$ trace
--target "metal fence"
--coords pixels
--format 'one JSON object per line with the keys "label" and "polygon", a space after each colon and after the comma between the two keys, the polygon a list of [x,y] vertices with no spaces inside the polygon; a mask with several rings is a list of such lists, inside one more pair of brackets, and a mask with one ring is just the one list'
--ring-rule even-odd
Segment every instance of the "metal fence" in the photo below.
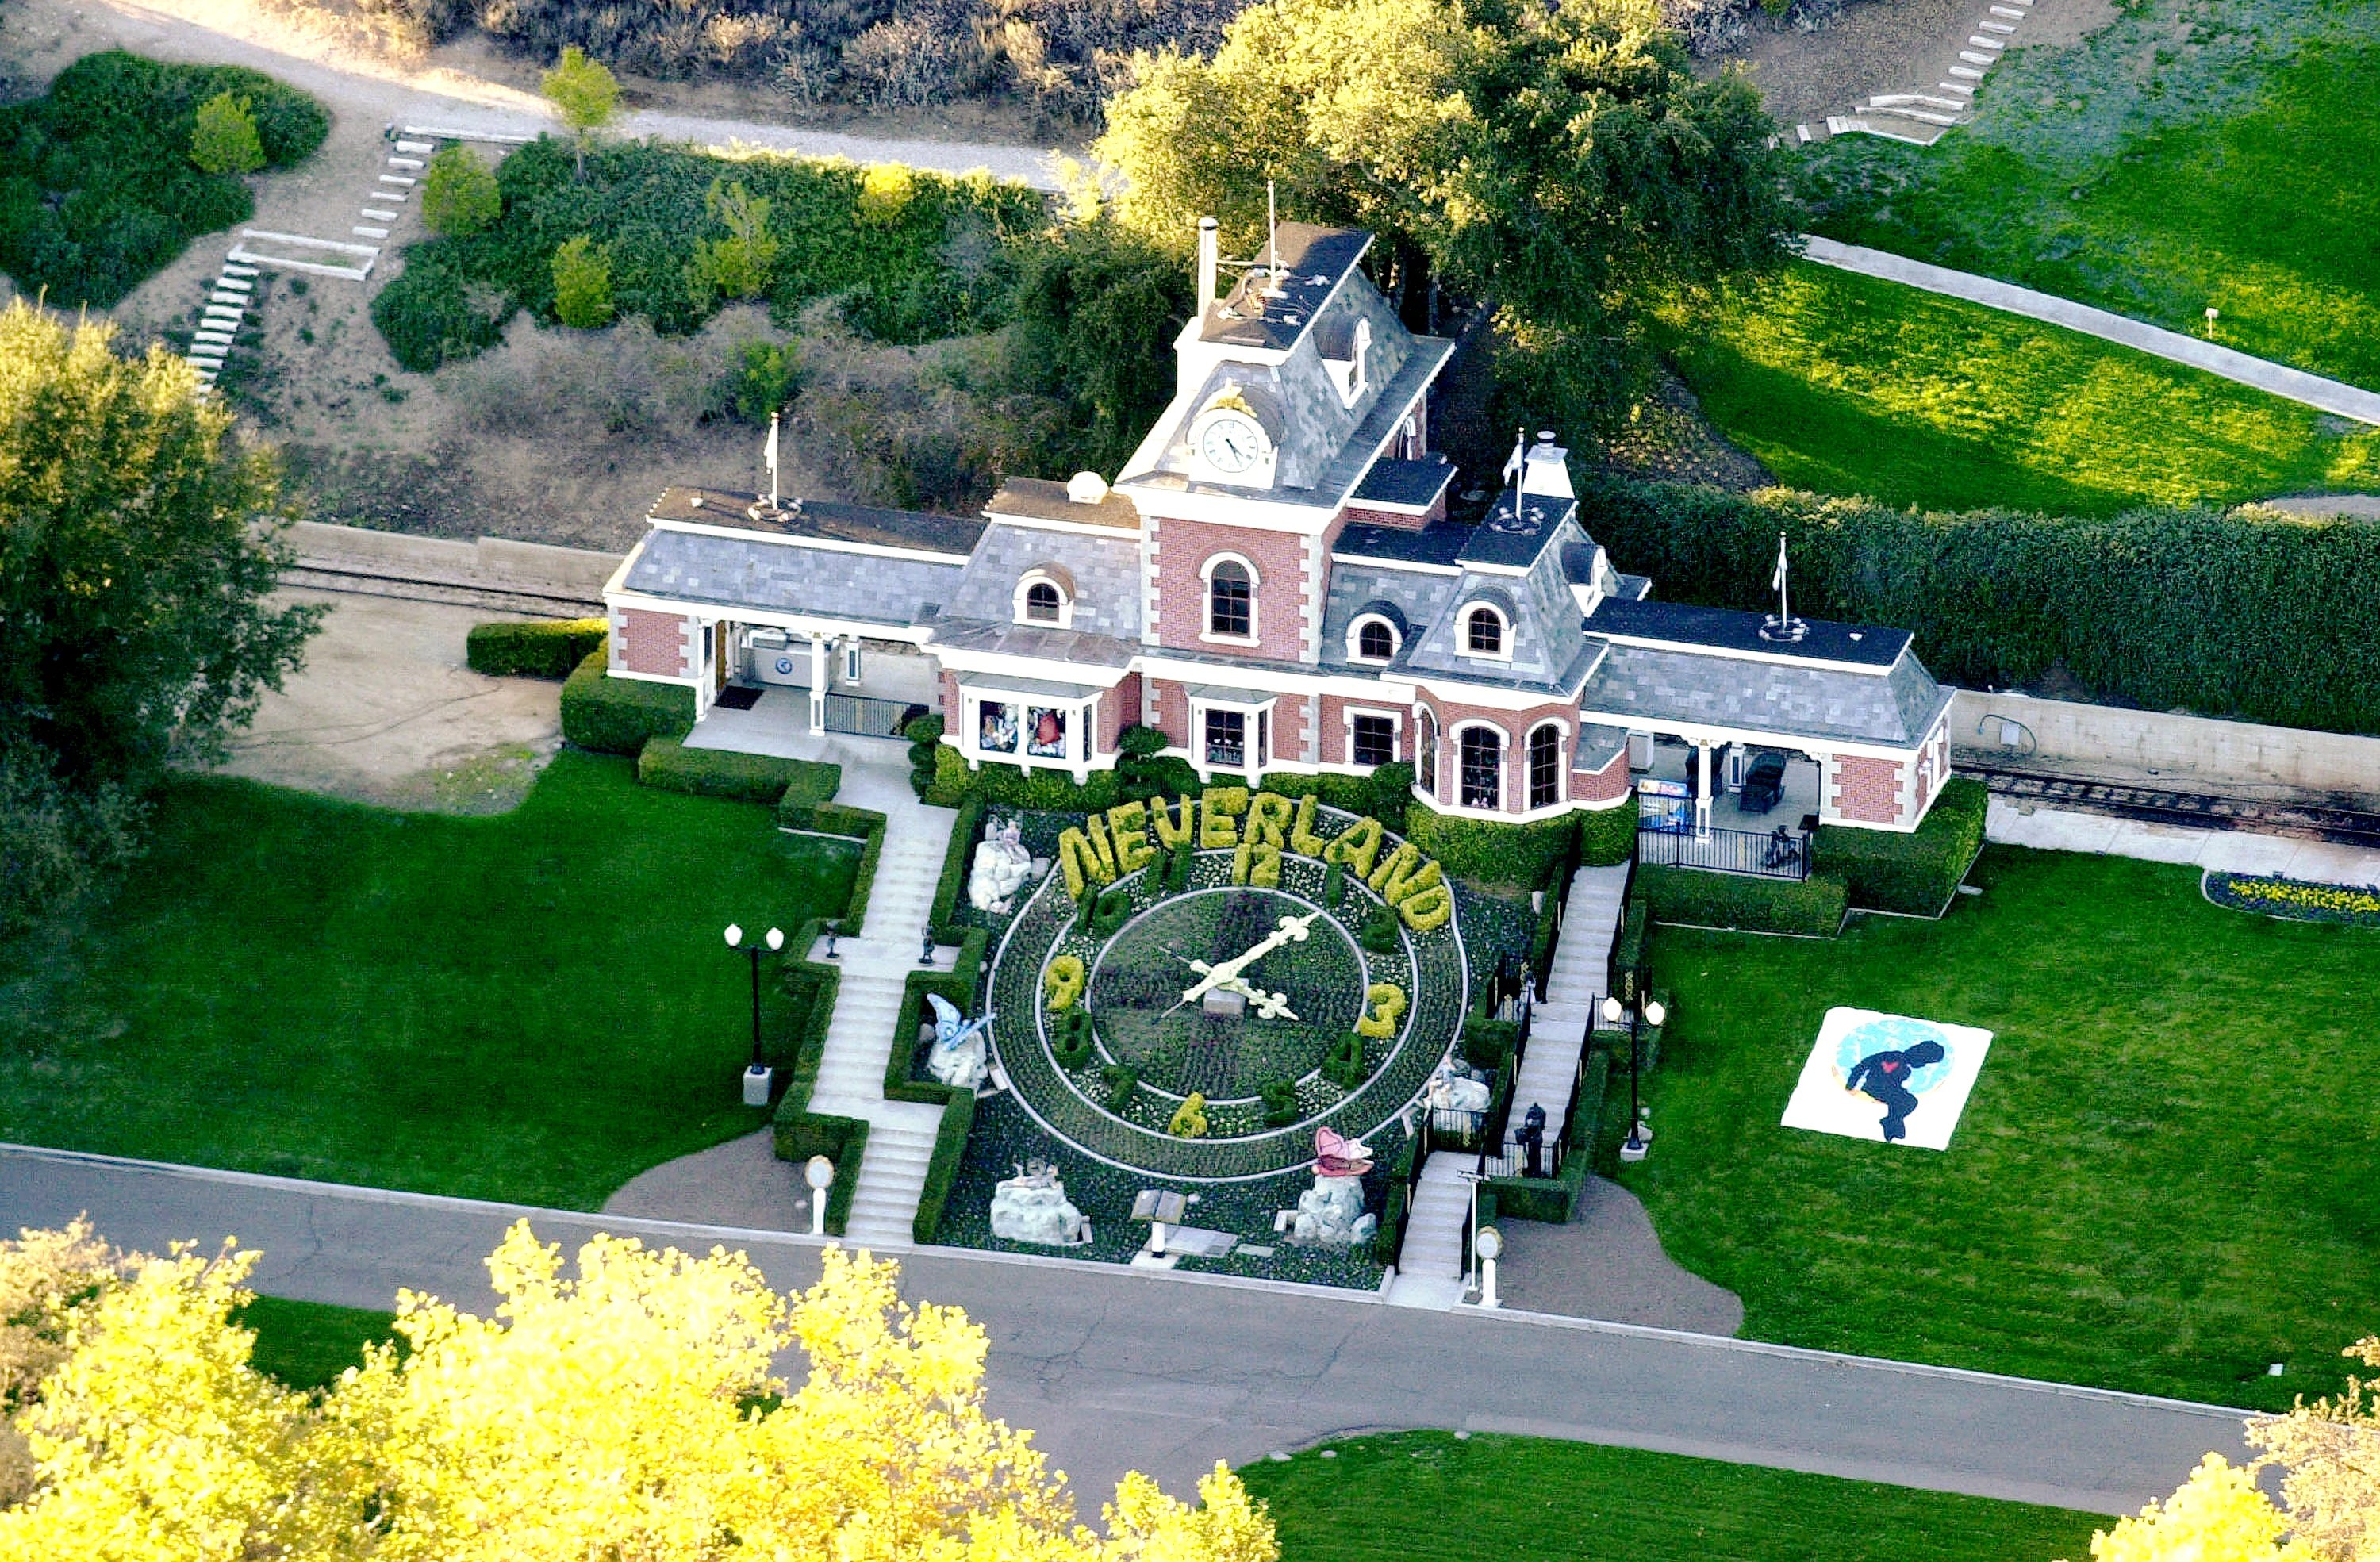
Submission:
{"label": "metal fence", "polygon": [[1743,875],[1800,880],[1809,877],[1809,836],[1780,827],[1767,833],[1715,828],[1701,832],[1640,826],[1637,836],[1637,862],[1650,866],[1671,866]]}
{"label": "metal fence", "polygon": [[906,719],[924,712],[923,706],[870,696],[829,693],[824,697],[824,726],[827,732],[845,734],[891,738],[901,737]]}

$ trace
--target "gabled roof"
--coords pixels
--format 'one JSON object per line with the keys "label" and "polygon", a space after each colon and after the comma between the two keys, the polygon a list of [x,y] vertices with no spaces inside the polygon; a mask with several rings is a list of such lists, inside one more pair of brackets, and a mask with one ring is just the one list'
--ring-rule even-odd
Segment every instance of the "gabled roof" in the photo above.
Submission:
{"label": "gabled roof", "polygon": [[1951,698],[1951,690],[1937,684],[1914,656],[1904,651],[1888,669],[1853,672],[1824,662],[1758,661],[1684,646],[1668,647],[1609,642],[1609,650],[1587,682],[1580,701],[1588,719],[1650,727],[1690,724],[1823,741],[1855,742],[1900,749],[1918,748]]}

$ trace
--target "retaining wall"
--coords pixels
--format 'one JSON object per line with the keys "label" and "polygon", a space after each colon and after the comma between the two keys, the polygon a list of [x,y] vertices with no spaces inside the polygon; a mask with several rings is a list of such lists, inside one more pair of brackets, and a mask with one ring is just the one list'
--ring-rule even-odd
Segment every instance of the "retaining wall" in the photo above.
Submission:
{"label": "retaining wall", "polygon": [[[2254,786],[2321,793],[2380,794],[2380,739],[2221,720],[1961,690],[1955,696],[1950,714],[1951,738],[1960,755],[2022,766],[2029,757],[2063,768],[2117,767],[2128,771],[2152,771],[2179,781],[2197,780],[2224,786]],[[2011,748],[2001,744],[2000,718],[2022,722],[2032,741]]]}

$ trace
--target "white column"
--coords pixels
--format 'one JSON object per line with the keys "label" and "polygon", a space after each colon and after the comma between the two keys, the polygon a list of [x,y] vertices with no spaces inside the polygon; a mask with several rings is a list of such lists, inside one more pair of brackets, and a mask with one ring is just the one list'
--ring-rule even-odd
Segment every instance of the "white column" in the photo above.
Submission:
{"label": "white column", "polygon": [[1713,772],[1711,745],[1705,741],[1695,744],[1695,758],[1698,786],[1695,800],[1695,829],[1697,837],[1706,837],[1711,828],[1711,817]]}
{"label": "white column", "polygon": [[809,696],[809,725],[811,735],[823,735],[825,729],[825,696],[829,670],[829,659],[827,638],[814,631],[810,636],[811,675]]}

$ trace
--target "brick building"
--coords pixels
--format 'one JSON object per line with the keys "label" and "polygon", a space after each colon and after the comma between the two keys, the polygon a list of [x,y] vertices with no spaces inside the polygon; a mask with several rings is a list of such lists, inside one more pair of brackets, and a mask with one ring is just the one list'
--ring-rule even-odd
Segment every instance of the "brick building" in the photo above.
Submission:
{"label": "brick building", "polygon": [[1619,574],[1581,524],[1563,451],[1547,435],[1513,456],[1496,503],[1476,526],[1447,518],[1455,469],[1429,447],[1429,394],[1453,345],[1407,332],[1360,268],[1368,234],[1281,224],[1268,263],[1226,269],[1202,224],[1196,315],[1179,336],[1173,399],[1111,484],[1087,472],[1068,482],[1010,478],[978,517],[958,518],[690,488],[669,489],[651,511],[650,530],[609,586],[613,675],[691,684],[701,713],[753,710],[756,696],[806,730],[892,733],[918,708],[942,712],[945,738],[970,763],[1050,768],[1081,778],[1112,764],[1123,730],[1146,724],[1209,779],[1415,765],[1415,795],[1444,812],[1524,820],[1618,805],[1638,793],[1682,827],[1799,804],[1824,821],[1913,829],[1947,777],[1949,695],[1918,662],[1906,632],[1662,604],[1645,577]]}

